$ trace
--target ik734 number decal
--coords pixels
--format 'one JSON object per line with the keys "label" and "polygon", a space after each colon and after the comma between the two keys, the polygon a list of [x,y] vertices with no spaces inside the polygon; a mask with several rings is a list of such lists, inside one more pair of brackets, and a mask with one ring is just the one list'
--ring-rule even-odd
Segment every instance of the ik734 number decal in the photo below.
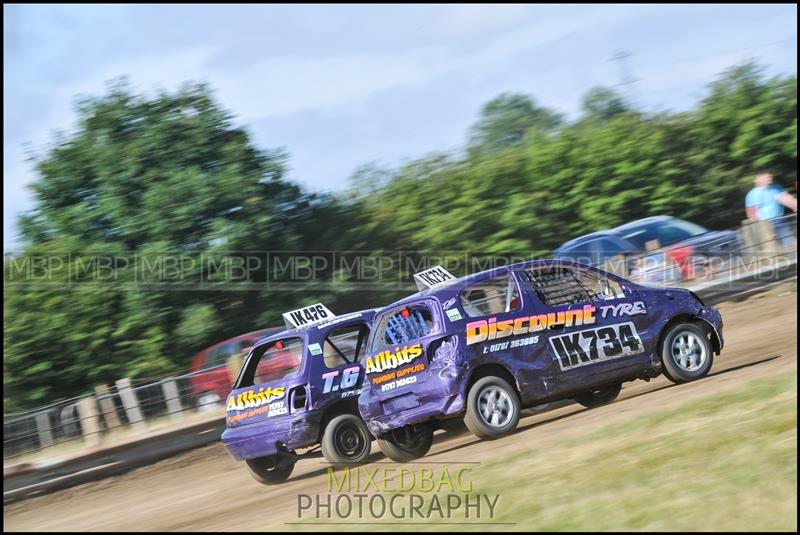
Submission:
{"label": "ik734 number decal", "polygon": [[644,348],[641,339],[632,322],[626,322],[550,337],[550,343],[556,356],[562,371],[564,371],[598,362],[643,352]]}

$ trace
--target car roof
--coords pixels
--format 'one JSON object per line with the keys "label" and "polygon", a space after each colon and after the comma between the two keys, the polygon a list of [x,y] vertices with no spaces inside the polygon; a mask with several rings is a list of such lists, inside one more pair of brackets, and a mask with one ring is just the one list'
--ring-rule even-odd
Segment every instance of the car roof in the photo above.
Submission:
{"label": "car roof", "polygon": [[602,231],[597,231],[574,238],[564,243],[553,252],[558,253],[566,248],[575,246],[581,244],[581,243],[590,241],[597,238],[604,237],[617,237],[612,230],[600,230]]}
{"label": "car roof", "polygon": [[617,234],[621,233],[632,228],[640,226],[644,224],[668,221],[674,219],[673,217],[664,215],[659,215],[640,219],[623,224],[612,229],[610,232]]}
{"label": "car roof", "polygon": [[295,328],[283,328],[269,334],[259,339],[254,345],[255,346],[291,336],[299,336],[310,331],[313,328],[324,326],[334,325],[338,323],[358,319],[365,319],[369,321],[373,318],[375,314],[379,309],[373,308],[340,315],[328,320],[314,323]]}
{"label": "car roof", "polygon": [[561,266],[578,266],[589,269],[595,269],[590,266],[573,261],[569,259],[552,258],[546,259],[529,260],[490,269],[468,275],[415,293],[378,309],[377,314],[383,313],[388,309],[393,309],[419,300],[429,296],[438,298],[440,294],[456,292],[465,287],[478,281],[498,277],[517,270],[538,267]]}
{"label": "car roof", "polygon": [[556,255],[565,249],[573,247],[585,242],[601,237],[609,237],[624,240],[620,235],[627,231],[645,224],[668,221],[676,218],[665,215],[658,215],[639,219],[608,229],[597,231],[574,238],[564,243],[555,250]]}

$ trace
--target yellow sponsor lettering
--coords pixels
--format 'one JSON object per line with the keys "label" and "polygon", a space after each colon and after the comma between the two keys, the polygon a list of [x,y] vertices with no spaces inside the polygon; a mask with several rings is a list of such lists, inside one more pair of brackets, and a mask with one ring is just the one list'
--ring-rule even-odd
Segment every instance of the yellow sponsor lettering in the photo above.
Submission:
{"label": "yellow sponsor lettering", "polygon": [[487,323],[486,321],[482,320],[468,323],[466,327],[466,335],[467,345],[481,342],[487,339],[489,333]]}
{"label": "yellow sponsor lettering", "polygon": [[423,355],[423,350],[421,344],[416,344],[411,346],[395,347],[394,352],[387,350],[367,358],[366,365],[366,374],[378,373],[404,365]]}
{"label": "yellow sponsor lettering", "polygon": [[569,327],[595,323],[596,306],[588,304],[580,308],[527,316],[521,316],[511,319],[498,321],[495,316],[486,320],[478,320],[468,323],[466,327],[466,346],[492,340],[542,331],[553,325],[562,325]]}

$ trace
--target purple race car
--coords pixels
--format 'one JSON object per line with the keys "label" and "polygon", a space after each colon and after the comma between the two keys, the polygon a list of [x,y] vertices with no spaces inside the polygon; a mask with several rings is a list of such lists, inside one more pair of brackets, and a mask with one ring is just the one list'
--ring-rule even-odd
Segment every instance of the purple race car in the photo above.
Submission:
{"label": "purple race car", "polygon": [[567,261],[541,260],[513,264],[457,279],[438,266],[415,276],[422,291],[377,311],[363,364],[367,379],[358,401],[360,412],[385,455],[396,461],[408,461],[425,455],[431,447],[433,432],[445,420],[463,415],[465,425],[477,436],[492,439],[515,431],[523,408],[561,399],[572,399],[589,408],[614,401],[625,381],[652,378],[663,372],[673,382],[691,381],[706,376],[723,346],[721,315],[688,290],[642,286],[598,269]]}
{"label": "purple race car", "polygon": [[[263,484],[278,484],[288,479],[297,460],[303,457],[318,457],[320,453],[333,464],[350,464],[362,462],[369,456],[372,438],[358,412],[357,401],[364,375],[358,360],[363,356],[374,310],[363,311],[336,317],[320,303],[284,314],[288,329],[259,340],[249,353],[227,402],[226,430],[222,433],[222,444],[236,460],[244,460],[254,478]],[[297,455],[295,449],[313,447],[302,455]]]}

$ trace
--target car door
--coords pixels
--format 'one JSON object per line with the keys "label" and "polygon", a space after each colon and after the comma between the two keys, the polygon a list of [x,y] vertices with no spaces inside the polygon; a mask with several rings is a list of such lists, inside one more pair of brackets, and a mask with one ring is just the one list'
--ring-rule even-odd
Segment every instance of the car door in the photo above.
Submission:
{"label": "car door", "polygon": [[356,400],[363,383],[364,372],[359,362],[364,355],[369,332],[369,328],[366,321],[358,321],[343,326],[339,326],[326,332],[324,337],[319,337],[315,343],[310,341],[308,349],[311,358],[315,359],[313,369],[318,371],[320,381],[314,380],[310,381],[312,401],[327,404],[339,399],[351,397]]}
{"label": "car door", "polygon": [[624,289],[619,281],[598,270],[568,265],[552,265],[525,269],[523,274],[534,297],[535,308],[543,319],[535,322],[546,322],[545,335],[547,342],[544,347],[557,374],[554,378],[555,384],[552,388],[562,393],[577,391],[632,376],[651,364],[640,330],[647,322],[642,320],[642,306],[635,301],[635,293]]}
{"label": "car door", "polygon": [[524,404],[529,399],[547,396],[551,377],[555,372],[544,348],[544,338],[541,332],[536,332],[528,320],[535,310],[532,303],[532,297],[522,290],[518,274],[508,273],[499,276],[478,280],[462,289],[459,295],[459,305],[466,317],[466,332],[465,341],[467,354],[474,367],[486,364],[498,364],[509,370],[517,380]]}

